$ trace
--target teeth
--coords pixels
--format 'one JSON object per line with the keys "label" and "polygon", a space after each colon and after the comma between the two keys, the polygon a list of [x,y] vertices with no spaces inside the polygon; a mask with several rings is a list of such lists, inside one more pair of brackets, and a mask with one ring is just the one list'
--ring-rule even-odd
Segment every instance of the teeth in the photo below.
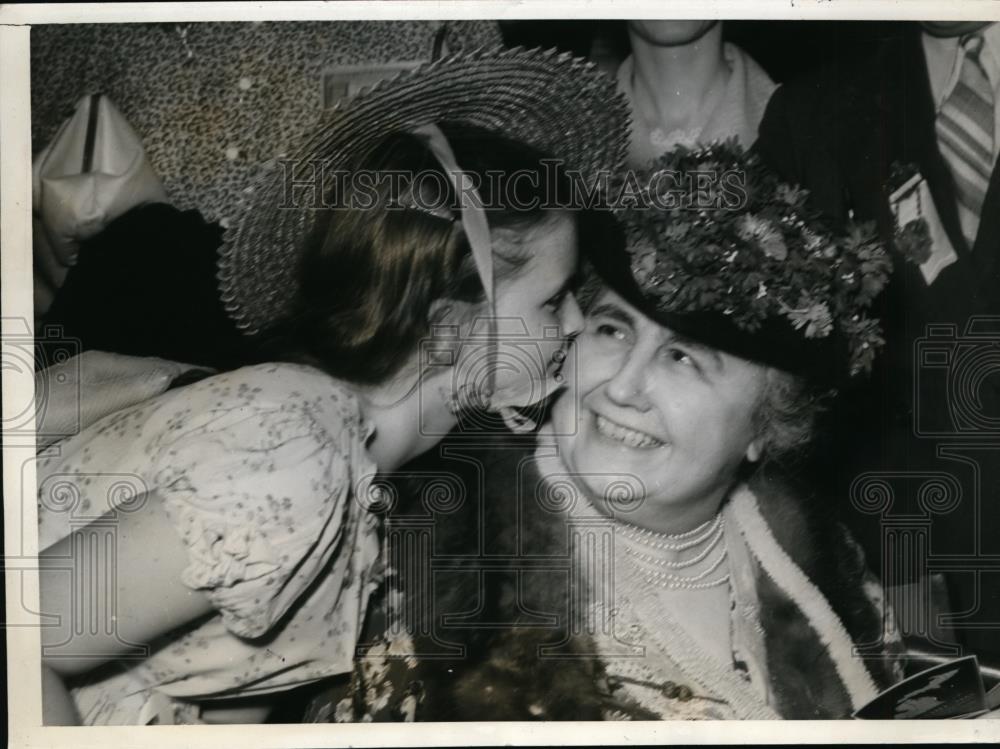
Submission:
{"label": "teeth", "polygon": [[600,415],[596,415],[596,423],[598,431],[603,435],[620,442],[632,448],[650,448],[663,446],[665,443],[645,433],[627,428],[609,420]]}

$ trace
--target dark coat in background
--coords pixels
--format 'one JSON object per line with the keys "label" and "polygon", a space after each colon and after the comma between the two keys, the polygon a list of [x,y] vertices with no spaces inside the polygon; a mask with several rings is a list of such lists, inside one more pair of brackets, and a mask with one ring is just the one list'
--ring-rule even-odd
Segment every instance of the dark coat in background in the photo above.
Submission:
{"label": "dark coat in background", "polygon": [[[929,555],[962,554],[947,572],[952,611],[961,613],[954,625],[962,643],[981,655],[1000,656],[1000,572],[983,571],[979,555],[1000,553],[1000,460],[997,427],[1000,417],[1000,377],[991,350],[1000,339],[1000,183],[1000,170],[994,169],[974,248],[967,247],[960,230],[952,175],[937,146],[933,103],[919,25],[903,24],[866,54],[841,62],[779,88],[771,100],[760,129],[758,152],[786,179],[809,189],[814,206],[835,217],[877,221],[883,238],[892,243],[894,232],[888,185],[894,167],[912,165],[923,176],[958,258],[929,285],[918,267],[890,243],[895,268],[891,283],[874,310],[882,317],[887,344],[869,385],[851,393],[825,430],[830,441],[812,470],[818,486],[830,486],[834,497],[849,497],[852,483],[868,471],[885,474],[895,494],[892,505],[875,514],[859,512],[860,504],[841,501],[845,519],[862,538],[873,564],[887,553],[883,543],[885,520],[909,514],[931,519]],[[945,488],[948,497],[935,506],[925,493],[934,472],[955,477],[960,491]],[[919,559],[891,561],[899,580],[933,571],[933,561]]]}
{"label": "dark coat in background", "polygon": [[50,336],[73,339],[82,350],[99,350],[138,356],[152,356],[220,369],[235,368],[251,360],[251,345],[230,320],[219,298],[216,275],[217,251],[222,242],[223,228],[216,223],[210,223],[196,210],[182,211],[168,204],[139,205],[111,223],[99,234],[81,244],[78,262],[70,271],[43,320]]}

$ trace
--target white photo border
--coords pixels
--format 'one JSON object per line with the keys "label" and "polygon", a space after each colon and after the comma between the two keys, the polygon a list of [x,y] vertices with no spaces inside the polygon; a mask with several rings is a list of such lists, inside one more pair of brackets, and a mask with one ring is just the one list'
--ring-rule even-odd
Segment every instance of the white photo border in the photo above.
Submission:
{"label": "white photo border", "polygon": [[[137,743],[135,727],[41,727],[39,628],[28,619],[38,608],[38,588],[33,559],[37,557],[37,534],[20,532],[37,527],[36,505],[24,487],[35,487],[34,434],[14,441],[3,435],[7,665],[10,746],[23,748],[70,746],[99,749],[140,745],[217,749],[220,743],[254,749],[258,747],[540,745],[763,743],[789,744],[883,742],[1000,742],[1000,720],[944,721],[799,721],[566,723],[562,722],[178,726],[145,726]],[[923,0],[676,0],[668,4],[658,0],[549,0],[534,3],[497,0],[358,0],[350,2],[154,3],[0,5],[0,266],[3,356],[32,333],[31,174],[29,37],[31,25],[58,23],[100,23],[218,21],[517,19],[711,18],[777,20],[841,20],[1000,19],[1000,1],[964,0],[961,4]],[[4,422],[35,393],[31,373],[4,369],[2,374]]]}

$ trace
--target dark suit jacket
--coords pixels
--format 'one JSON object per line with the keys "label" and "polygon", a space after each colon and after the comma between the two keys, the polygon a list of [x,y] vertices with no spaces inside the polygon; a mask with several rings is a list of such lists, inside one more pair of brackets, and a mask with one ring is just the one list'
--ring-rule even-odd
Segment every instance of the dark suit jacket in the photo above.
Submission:
{"label": "dark suit jacket", "polygon": [[[901,23],[899,31],[881,40],[870,54],[838,63],[776,90],[761,125],[757,150],[784,178],[808,188],[816,207],[835,217],[877,221],[883,238],[891,242],[893,231],[887,184],[893,165],[914,164],[926,180],[944,226],[959,257],[928,286],[917,265],[904,259],[890,243],[895,268],[891,282],[874,310],[882,317],[888,343],[868,385],[849,395],[832,424],[827,465],[837,465],[837,474],[822,477],[844,497],[853,481],[864,471],[911,472],[911,476],[892,479],[897,493],[890,514],[925,513],[916,475],[938,470],[956,476],[963,494],[955,511],[933,514],[931,554],[1000,554],[1000,472],[992,467],[1000,462],[999,437],[985,438],[983,423],[956,422],[956,399],[962,397],[971,410],[996,419],[1000,416],[1000,377],[987,375],[1000,368],[986,360],[962,364],[959,353],[982,353],[1000,341],[996,332],[968,344],[967,327],[975,316],[1000,315],[1000,169],[994,169],[975,246],[968,248],[960,231],[953,180],[936,142],[934,105],[918,25]],[[967,644],[1000,653],[1000,575],[950,571],[953,610],[980,608],[978,622],[997,622],[987,630],[959,629]],[[884,516],[865,517],[853,507],[845,507],[846,519],[864,539],[871,559],[879,559]],[[929,325],[954,325],[955,335],[945,334],[929,345],[944,350],[948,366],[929,368],[922,354]],[[970,442],[983,445],[983,449],[958,448],[973,458],[963,462],[939,453],[943,445]],[[962,375],[986,374],[982,382]],[[981,402],[969,400],[973,390]]]}

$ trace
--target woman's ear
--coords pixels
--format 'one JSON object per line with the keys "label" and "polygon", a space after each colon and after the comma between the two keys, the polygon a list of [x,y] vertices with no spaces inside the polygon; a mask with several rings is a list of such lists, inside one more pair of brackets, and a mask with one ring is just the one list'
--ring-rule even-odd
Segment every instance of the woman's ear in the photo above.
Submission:
{"label": "woman's ear", "polygon": [[759,462],[763,452],[760,440],[756,439],[751,441],[746,450],[746,459],[753,464]]}

